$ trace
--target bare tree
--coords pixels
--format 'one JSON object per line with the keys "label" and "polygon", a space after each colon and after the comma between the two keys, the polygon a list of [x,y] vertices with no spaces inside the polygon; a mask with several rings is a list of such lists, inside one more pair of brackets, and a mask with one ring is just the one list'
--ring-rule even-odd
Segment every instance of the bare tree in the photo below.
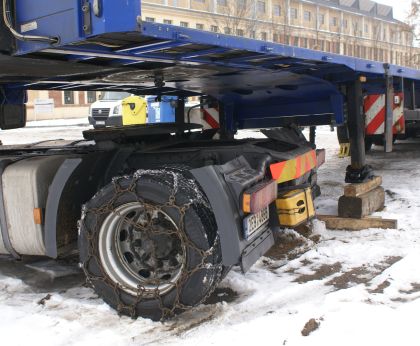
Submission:
{"label": "bare tree", "polygon": [[349,47],[349,43],[351,45],[353,50],[352,54],[355,56],[360,56],[360,52],[359,49],[356,49],[357,45],[359,42],[360,27],[360,24],[358,20],[352,20],[351,22],[350,33],[350,37],[347,43],[347,47]]}
{"label": "bare tree", "polygon": [[412,0],[409,13],[406,19],[407,27],[404,31],[408,38],[409,50],[407,59],[406,64],[409,66],[419,68],[420,66],[420,48],[418,47],[420,40],[420,0]]}
{"label": "bare tree", "polygon": [[410,10],[407,17],[407,23],[410,27],[413,35],[413,39],[416,41],[420,41],[420,0],[412,0]]}
{"label": "bare tree", "polygon": [[285,8],[283,12],[283,43],[287,44],[291,44],[291,27],[289,22],[290,8],[290,4],[287,0],[283,3],[285,4]]}
{"label": "bare tree", "polygon": [[373,51],[373,55],[372,59],[378,61],[380,60],[379,55],[379,49],[381,49],[381,23],[378,21],[374,21],[374,23],[372,29],[373,30],[372,35],[372,43],[373,41],[372,47]]}
{"label": "bare tree", "polygon": [[239,35],[243,33],[244,36],[253,37],[258,29],[260,29],[264,26],[264,22],[259,20],[257,15],[256,0],[239,0],[235,1],[223,0],[217,0],[217,13],[212,16],[211,20],[214,26],[218,28],[220,31],[228,34]]}

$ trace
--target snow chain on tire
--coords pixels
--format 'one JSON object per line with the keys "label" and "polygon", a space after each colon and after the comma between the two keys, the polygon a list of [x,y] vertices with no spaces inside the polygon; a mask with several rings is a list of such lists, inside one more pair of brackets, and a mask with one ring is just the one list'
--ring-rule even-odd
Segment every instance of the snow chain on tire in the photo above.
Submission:
{"label": "snow chain on tire", "polygon": [[[92,286],[97,282],[102,282],[111,287],[117,300],[117,310],[119,314],[124,314],[136,318],[138,314],[137,309],[138,304],[146,300],[155,299],[159,301],[160,319],[164,320],[173,316],[178,313],[199,305],[206,301],[221,280],[222,270],[221,258],[215,261],[214,256],[220,256],[220,239],[216,232],[213,243],[209,245],[209,249],[204,250],[197,246],[189,237],[185,229],[185,215],[196,201],[192,200],[188,203],[178,205],[176,197],[181,181],[194,187],[200,203],[205,203],[206,207],[211,210],[203,192],[199,188],[194,179],[187,178],[181,170],[170,168],[162,170],[141,170],[130,176],[114,178],[112,182],[115,196],[106,204],[98,208],[89,207],[89,202],[83,207],[81,220],[79,222],[79,237],[82,228],[89,245],[86,259],[80,264],[86,275],[87,283]],[[167,236],[177,237],[181,243],[186,255],[191,250],[200,257],[199,263],[192,268],[188,268],[184,262],[181,274],[175,283],[171,284],[176,291],[176,297],[170,306],[166,306],[158,287],[162,284],[168,284],[163,280],[151,278],[147,281],[147,285],[156,285],[152,297],[141,283],[136,288],[133,302],[127,303],[121,294],[133,289],[110,279],[101,263],[98,248],[93,245],[98,241],[99,231],[101,227],[99,220],[105,215],[115,212],[116,206],[120,198],[128,194],[132,195],[137,201],[143,205],[148,214],[155,212],[162,212],[163,208],[175,210],[179,215],[179,221],[175,230],[167,230]],[[161,180],[162,172],[172,174],[172,183],[169,200],[160,205],[152,204],[138,196],[136,190],[138,181],[146,177],[153,177]],[[183,285],[199,270],[212,270],[215,275],[211,275],[208,292],[198,301],[191,305],[181,302],[181,292]],[[124,222],[130,222],[136,231],[144,232],[149,238],[154,235],[162,234],[161,230],[155,229],[151,218],[148,223],[143,225],[129,220],[124,216]],[[93,275],[89,269],[91,261],[95,261],[100,271],[99,275]],[[93,218],[97,219],[92,228],[85,220]],[[127,182],[127,179],[132,179],[128,186],[122,186],[121,181]],[[102,192],[101,190],[94,198]]]}

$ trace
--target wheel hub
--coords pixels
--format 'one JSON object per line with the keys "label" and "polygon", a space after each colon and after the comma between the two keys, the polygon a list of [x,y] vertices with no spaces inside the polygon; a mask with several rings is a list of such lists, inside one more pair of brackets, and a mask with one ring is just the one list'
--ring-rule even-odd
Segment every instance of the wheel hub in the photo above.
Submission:
{"label": "wheel hub", "polygon": [[157,291],[161,295],[166,293],[176,286],[185,265],[186,252],[178,227],[168,214],[157,208],[146,207],[137,201],[120,206],[107,216],[101,227],[99,235],[99,252],[101,261],[107,274],[127,292],[135,294],[140,290],[146,295],[156,295]]}

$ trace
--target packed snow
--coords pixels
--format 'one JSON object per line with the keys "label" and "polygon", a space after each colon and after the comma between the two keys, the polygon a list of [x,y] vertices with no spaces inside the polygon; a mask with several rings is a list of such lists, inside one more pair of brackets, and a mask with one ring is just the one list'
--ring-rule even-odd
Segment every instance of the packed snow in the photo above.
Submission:
{"label": "packed snow", "polygon": [[[372,229],[355,232],[327,230],[322,222],[314,220],[312,240],[305,239],[288,259],[263,257],[244,276],[237,267],[231,271],[212,298],[216,301],[196,308],[166,322],[153,322],[149,320],[121,317],[98,298],[92,289],[84,286],[82,274],[55,278],[38,272],[23,264],[4,259],[0,260],[0,333],[3,345],[204,345],[356,345],[419,345],[418,316],[420,309],[420,142],[398,142],[392,154],[384,154],[381,147],[375,147],[368,160],[377,174],[383,176],[383,185],[386,190],[386,208],[375,216],[398,219],[399,227],[395,230]],[[324,214],[337,214],[337,198],[342,194],[345,169],[349,159],[338,159],[338,146],[335,134],[323,127],[318,131],[317,145],[327,149],[327,163],[320,169],[319,180],[323,194],[316,202],[318,212]],[[54,134],[57,138],[74,139],[80,138],[80,131],[87,128],[86,122],[70,121],[65,128],[66,122],[34,124],[23,130],[2,133],[1,138],[5,144],[35,142],[50,138]],[[288,236],[302,239],[295,231],[287,230]]]}

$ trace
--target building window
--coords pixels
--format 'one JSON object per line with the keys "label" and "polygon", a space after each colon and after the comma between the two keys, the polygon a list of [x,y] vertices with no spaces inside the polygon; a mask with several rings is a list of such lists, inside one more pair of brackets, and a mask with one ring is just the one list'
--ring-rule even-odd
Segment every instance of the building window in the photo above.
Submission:
{"label": "building window", "polygon": [[265,13],[266,11],[266,3],[263,1],[258,1],[257,4],[257,9],[258,13]]}
{"label": "building window", "polygon": [[163,22],[165,24],[170,24],[168,25],[172,24],[172,20],[164,19]]}
{"label": "building window", "polygon": [[237,29],[236,32],[237,36],[244,36],[244,30],[240,29]]}
{"label": "building window", "polygon": [[331,20],[331,25],[333,26],[337,26],[338,20],[338,18],[336,17],[332,17]]}
{"label": "building window", "polygon": [[294,37],[293,40],[293,45],[295,46],[299,46],[299,37]]}
{"label": "building window", "polygon": [[210,30],[213,32],[218,32],[219,30],[218,31],[218,26],[212,25],[211,24]]}
{"label": "building window", "polygon": [[250,38],[255,39],[256,37],[255,31],[253,30],[251,31],[250,32]]}
{"label": "building window", "polygon": [[273,15],[276,16],[281,16],[281,6],[279,5],[273,5]]}
{"label": "building window", "polygon": [[96,102],[97,98],[97,96],[96,91],[87,91],[87,103],[90,104]]}
{"label": "building window", "polygon": [[369,28],[368,24],[365,24],[364,29],[365,33],[369,33]]}
{"label": "building window", "polygon": [[279,42],[279,35],[275,33],[273,35],[273,42]]}
{"label": "building window", "polygon": [[310,47],[308,48],[315,49],[316,47],[316,40],[314,39],[310,39],[309,42]]}
{"label": "building window", "polygon": [[181,21],[180,24],[181,27],[188,27],[189,26],[188,22]]}
{"label": "building window", "polygon": [[197,2],[204,3],[206,1],[204,0],[194,0]]}
{"label": "building window", "polygon": [[332,51],[331,50],[331,45],[330,41],[326,41],[326,49],[324,49],[328,52]]}
{"label": "building window", "polygon": [[227,27],[224,27],[224,33],[230,35],[231,33],[231,28]]}
{"label": "building window", "polygon": [[[343,23],[342,24],[343,28],[347,29],[348,25],[348,20],[347,19],[343,19]],[[356,23],[356,27],[357,29],[357,25]]]}
{"label": "building window", "polygon": [[155,22],[155,18],[151,17],[146,17],[145,20],[147,22]]}
{"label": "building window", "polygon": [[292,19],[297,19],[298,17],[298,10],[295,8],[290,8],[290,15]]}
{"label": "building window", "polygon": [[304,20],[307,21],[311,21],[311,12],[309,11],[304,11]]}
{"label": "building window", "polygon": [[204,25],[200,23],[197,23],[196,25],[196,29],[200,30],[204,30]]}
{"label": "building window", "polygon": [[340,43],[335,43],[335,48],[334,52],[338,54],[340,54]]}
{"label": "building window", "polygon": [[261,40],[266,41],[267,39],[267,33],[265,32],[261,32]]}
{"label": "building window", "polygon": [[373,29],[373,36],[375,40],[377,38],[377,34],[378,30],[377,26],[374,26]]}
{"label": "building window", "polygon": [[217,0],[217,4],[220,6],[227,6],[227,0]]}
{"label": "building window", "polygon": [[325,14],[319,14],[318,16],[318,20],[320,25],[324,25],[325,23]]}
{"label": "building window", "polygon": [[301,41],[302,47],[304,48],[308,48],[308,39],[306,38],[302,38]]}
{"label": "building window", "polygon": [[240,9],[244,9],[246,6],[246,0],[237,0],[237,7]]}
{"label": "building window", "polygon": [[362,32],[358,29],[362,27],[362,26],[359,22],[355,21],[352,24],[352,28],[353,32],[350,34],[353,34],[355,36],[361,36],[362,34]]}
{"label": "building window", "polygon": [[64,104],[69,105],[76,103],[74,101],[74,92],[72,91],[64,91]]}

